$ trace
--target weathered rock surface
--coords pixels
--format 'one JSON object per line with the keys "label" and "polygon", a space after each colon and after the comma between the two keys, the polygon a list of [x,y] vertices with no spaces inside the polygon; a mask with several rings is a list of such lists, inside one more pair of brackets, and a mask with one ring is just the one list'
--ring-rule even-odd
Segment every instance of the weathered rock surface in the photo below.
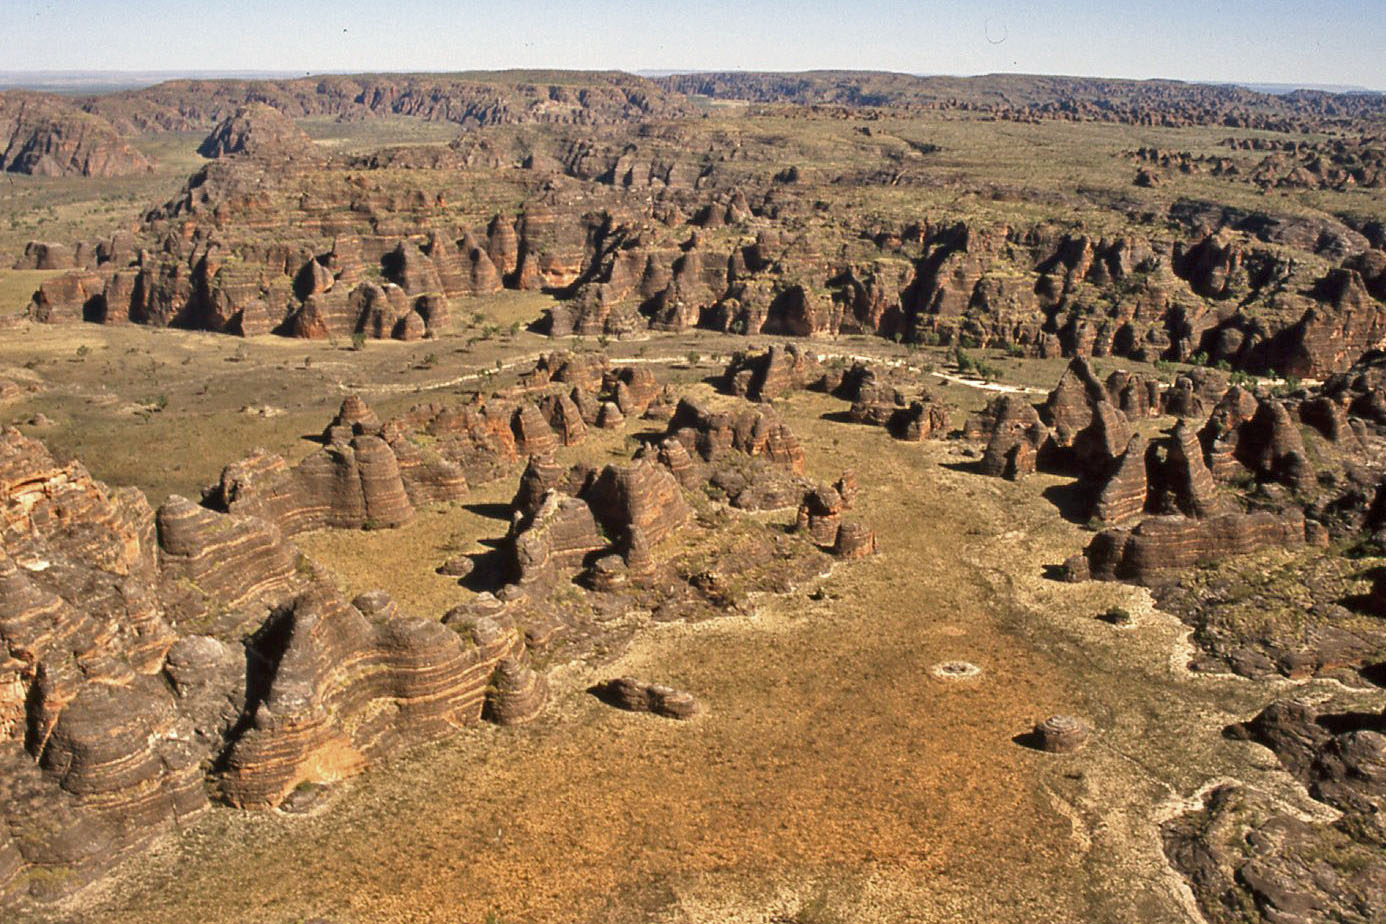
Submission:
{"label": "weathered rock surface", "polygon": [[122,139],[111,124],[101,117],[83,111],[60,97],[20,91],[0,92],[0,171],[45,176],[111,177],[147,172],[152,163]]}
{"label": "weathered rock surface", "polygon": [[757,401],[770,401],[784,396],[792,390],[806,388],[822,376],[822,368],[814,355],[792,344],[775,344],[760,354],[739,353],[734,356],[723,374],[726,387],[731,393]]}
{"label": "weathered rock surface", "polygon": [[330,596],[301,596],[269,619],[249,644],[253,660],[266,675],[254,678],[261,695],[246,706],[248,726],[227,750],[220,795],[234,806],[275,806],[301,782],[330,782],[359,771],[371,761],[408,744],[445,736],[460,726],[480,721],[490,679],[504,660],[523,658],[523,635],[513,630],[467,645],[456,633],[434,621],[404,616],[374,624],[358,609]]}
{"label": "weathered rock surface", "polygon": [[835,557],[849,560],[867,557],[877,552],[877,542],[875,532],[863,522],[855,519],[847,519],[842,521],[838,529],[832,551]]}
{"label": "weathered rock surface", "polygon": [[[206,810],[210,795],[243,806],[276,806],[298,785],[330,783],[403,746],[445,735],[486,715],[499,722],[523,721],[537,713],[545,697],[545,683],[528,665],[524,632],[512,626],[468,642],[440,623],[406,615],[382,592],[363,594],[347,605],[312,563],[286,543],[276,522],[243,512],[220,513],[175,495],[153,512],[137,490],[108,490],[76,462],[59,466],[41,444],[7,429],[0,434],[0,652],[0,799],[0,901],[26,894],[46,898],[81,887],[122,854]],[[382,438],[363,434],[352,437],[361,458],[355,477],[362,494],[398,505],[403,489],[379,489],[365,439],[390,452]],[[365,409],[348,403],[336,426],[370,419]],[[278,495],[269,492],[258,499],[271,510]],[[235,507],[241,494],[226,492]]]}
{"label": "weathered rock surface", "polygon": [[1166,857],[1187,879],[1203,913],[1213,920],[1254,924],[1265,921],[1305,924],[1320,921],[1372,921],[1386,896],[1386,869],[1379,846],[1357,842],[1342,826],[1310,823],[1277,803],[1267,795],[1240,785],[1228,784],[1209,791],[1201,808],[1163,823],[1161,831]]}
{"label": "weathered rock surface", "polygon": [[1273,703],[1246,724],[1233,727],[1232,733],[1255,741],[1271,749],[1289,772],[1301,780],[1314,797],[1349,815],[1356,816],[1353,828],[1363,840],[1386,848],[1386,822],[1382,811],[1386,804],[1386,714],[1355,713],[1335,714],[1301,701],[1287,700]]}
{"label": "weathered rock surface", "polygon": [[1386,898],[1386,829],[1381,822],[1386,786],[1386,717],[1359,713],[1333,714],[1295,700],[1275,702],[1250,721],[1228,729],[1231,736],[1253,740],[1273,750],[1285,768],[1305,785],[1310,795],[1344,813],[1334,824],[1309,822],[1288,812],[1265,795],[1238,785],[1225,785],[1210,792],[1201,810],[1166,822],[1163,829],[1166,853],[1187,878],[1203,907],[1227,909],[1227,920],[1327,921],[1370,921]]}
{"label": "weathered rock surface", "polygon": [[604,467],[583,495],[603,529],[618,542],[627,540],[632,530],[639,530],[647,542],[656,544],[682,526],[692,514],[681,492],[678,482],[669,471],[649,460],[638,460],[631,464],[622,466],[610,465]]}
{"label": "weathered rock surface", "polygon": [[1210,472],[1204,462],[1202,447],[1192,428],[1182,418],[1171,433],[1166,460],[1160,471],[1158,490],[1168,495],[1168,501],[1161,504],[1172,511],[1177,511],[1189,517],[1199,518],[1211,516],[1223,511],[1226,507]]}
{"label": "weathered rock surface", "polygon": [[1147,468],[1147,447],[1145,439],[1138,434],[1130,438],[1123,453],[1116,460],[1109,477],[1098,491],[1093,510],[1093,519],[1105,526],[1121,525],[1140,518],[1146,510],[1149,487]]}
{"label": "weathered rock surface", "polygon": [[1132,529],[1108,529],[1099,533],[1085,550],[1092,578],[1102,580],[1122,580],[1148,585],[1170,581],[1180,570],[1277,545],[1302,543],[1304,539],[1304,517],[1297,509],[1284,512],[1229,513],[1202,519],[1174,516],[1148,517]]}
{"label": "weathered rock surface", "polygon": [[251,103],[239,108],[220,122],[199,146],[198,153],[205,157],[214,158],[236,155],[254,156],[279,160],[319,156],[319,149],[293,121],[272,106],[262,103]]}
{"label": "weathered rock surface", "polygon": [[318,528],[373,529],[398,527],[414,520],[417,505],[456,500],[466,495],[469,484],[461,466],[430,447],[425,448],[413,440],[406,425],[395,420],[384,426],[358,395],[345,398],[340,410],[323,433],[328,445],[291,467],[279,456],[259,451],[225,468],[217,484],[206,491],[204,501],[211,508],[229,513],[247,514],[275,523],[287,536]]}
{"label": "weathered rock surface", "polygon": [[1093,373],[1087,360],[1082,357],[1075,357],[1043,405],[1043,418],[1053,431],[1053,438],[1057,446],[1064,448],[1071,447],[1079,434],[1092,424],[1096,407],[1107,400],[1107,392],[1104,386]]}
{"label": "weathered rock surface", "polygon": [[1034,456],[1047,439],[1048,431],[1035,408],[1018,396],[1004,394],[988,407],[990,428],[987,445],[980,463],[980,473],[994,477],[1003,476],[1014,481],[1035,469]]}
{"label": "weathered rock surface", "polygon": [[1036,724],[1034,734],[1038,748],[1047,752],[1063,754],[1080,750],[1087,742],[1092,730],[1081,719],[1065,714],[1056,714],[1048,717]]}
{"label": "weathered rock surface", "polygon": [[601,534],[592,510],[585,501],[549,490],[534,513],[517,520],[507,541],[511,577],[520,587],[550,586],[565,578],[570,578],[582,569],[588,557],[607,548],[608,542]]}

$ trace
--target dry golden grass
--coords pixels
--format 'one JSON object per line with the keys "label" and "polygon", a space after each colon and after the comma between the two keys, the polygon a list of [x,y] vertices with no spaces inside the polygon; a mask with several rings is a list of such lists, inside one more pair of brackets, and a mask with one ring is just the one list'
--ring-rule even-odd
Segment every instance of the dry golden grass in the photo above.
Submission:
{"label": "dry golden grass", "polygon": [[60,274],[61,271],[27,270],[16,270],[5,268],[0,270],[0,317],[22,314],[28,305],[33,294],[44,280]]}

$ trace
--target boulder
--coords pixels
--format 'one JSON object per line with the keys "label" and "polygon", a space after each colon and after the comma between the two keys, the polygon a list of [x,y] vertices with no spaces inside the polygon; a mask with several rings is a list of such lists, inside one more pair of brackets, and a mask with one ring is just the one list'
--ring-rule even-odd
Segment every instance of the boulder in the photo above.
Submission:
{"label": "boulder", "polygon": [[665,717],[677,719],[689,719],[695,716],[700,708],[692,694],[659,684],[643,682],[629,677],[622,677],[606,681],[593,687],[593,693],[605,702],[627,711],[646,712]]}

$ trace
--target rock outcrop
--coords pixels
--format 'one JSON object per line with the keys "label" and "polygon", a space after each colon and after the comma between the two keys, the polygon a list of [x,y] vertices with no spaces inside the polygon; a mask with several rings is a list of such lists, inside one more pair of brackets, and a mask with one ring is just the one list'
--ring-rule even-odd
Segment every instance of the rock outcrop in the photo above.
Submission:
{"label": "rock outcrop", "polygon": [[1170,580],[1181,570],[1273,546],[1302,543],[1305,535],[1304,517],[1297,509],[1284,512],[1227,513],[1205,519],[1176,516],[1148,517],[1132,529],[1107,529],[1096,535],[1085,551],[1092,578],[1102,580],[1122,580],[1145,585],[1154,585]]}
{"label": "rock outcrop", "polygon": [[262,695],[245,707],[248,726],[227,751],[220,795],[233,805],[248,807],[277,805],[301,782],[331,782],[359,771],[371,761],[408,744],[437,738],[481,719],[491,678],[505,662],[524,658],[523,635],[513,630],[466,643],[458,634],[432,620],[404,617],[373,623],[358,609],[332,597],[304,595],[270,618],[249,645],[253,659],[267,674],[254,680]]}
{"label": "rock outcrop", "polygon": [[693,512],[684,499],[677,481],[669,471],[651,461],[641,459],[630,465],[607,465],[582,494],[603,528],[617,543],[628,541],[632,532],[638,530],[647,542],[656,544],[682,526]]}
{"label": "rock outcrop", "polygon": [[1202,911],[1212,919],[1215,914],[1229,921],[1248,922],[1370,921],[1386,892],[1386,869],[1379,844],[1357,841],[1342,826],[1313,823],[1269,795],[1240,784],[1224,784],[1207,793],[1199,808],[1165,822],[1161,828],[1164,850],[1172,865],[1185,876]]}
{"label": "rock outcrop", "polygon": [[738,353],[732,359],[723,374],[727,391],[757,401],[770,401],[784,396],[791,391],[804,388],[821,378],[823,373],[817,357],[794,344],[775,344],[760,354]]}
{"label": "rock outcrop", "polygon": [[[531,718],[545,701],[545,682],[529,665],[524,632],[512,625],[466,639],[436,621],[406,615],[382,592],[364,594],[348,605],[315,565],[288,544],[277,521],[247,511],[282,513],[292,528],[312,519],[279,504],[288,494],[245,487],[247,477],[297,478],[283,465],[224,479],[221,489],[237,513],[218,512],[175,495],[153,512],[137,490],[109,490],[77,463],[59,465],[38,442],[7,429],[0,434],[0,651],[0,804],[0,901],[24,894],[47,898],[81,887],[122,854],[206,810],[211,796],[243,807],[277,806],[300,784],[329,784],[409,744],[444,736],[485,717],[507,723]],[[407,503],[397,471],[383,485],[378,470],[389,447],[380,436],[353,435],[357,464],[349,479],[368,509],[402,510]],[[371,429],[369,409],[350,401],[333,426]],[[333,500],[310,514],[331,519],[350,507]]]}
{"label": "rock outcrop", "polygon": [[320,157],[318,148],[304,132],[280,111],[265,103],[251,103],[239,108],[220,122],[199,146],[198,153],[207,158],[215,158],[237,155],[253,156],[273,160]]}
{"label": "rock outcrop", "polygon": [[275,524],[288,536],[318,528],[369,529],[398,527],[414,520],[417,506],[460,499],[469,491],[463,467],[431,448],[420,445],[400,421],[383,425],[359,396],[350,395],[323,433],[328,445],[291,467],[279,456],[259,451],[225,468],[217,484],[206,492],[205,504],[222,512],[248,514]]}
{"label": "rock outcrop", "polygon": [[1093,511],[1093,518],[1104,526],[1119,526],[1140,518],[1146,512],[1149,487],[1147,468],[1147,444],[1143,437],[1137,434],[1130,438],[1123,453],[1117,459],[1110,476],[1098,491]]}
{"label": "rock outcrop", "polygon": [[83,111],[60,97],[19,91],[0,92],[0,171],[45,176],[111,177],[142,173],[151,169],[152,162],[122,139],[110,123],[98,116]]}
{"label": "rock outcrop", "polygon": [[569,579],[582,570],[588,558],[608,547],[608,542],[601,533],[591,507],[581,500],[550,489],[545,495],[536,510],[515,523],[507,540],[510,579],[522,588],[548,587],[565,578]]}
{"label": "rock outcrop", "polygon": [[1171,433],[1166,459],[1160,472],[1159,487],[1169,497],[1163,506],[1189,517],[1201,518],[1215,515],[1226,508],[1211,474],[1204,462],[1202,446],[1190,426],[1182,418]]}
{"label": "rock outcrop", "polygon": [[1085,358],[1075,356],[1042,407],[1044,420],[1052,428],[1054,444],[1062,448],[1072,447],[1079,434],[1092,424],[1096,407],[1107,400],[1108,395],[1104,385],[1097,379]]}
{"label": "rock outcrop", "polygon": [[1287,771],[1305,785],[1308,794],[1342,814],[1335,824],[1312,821],[1276,802],[1268,795],[1241,785],[1223,785],[1209,793],[1200,809],[1165,823],[1162,830],[1167,856],[1187,878],[1203,908],[1256,908],[1258,918],[1289,921],[1332,920],[1370,920],[1386,894],[1386,829],[1381,822],[1386,787],[1386,716],[1363,712],[1333,713],[1300,701],[1276,701],[1251,720],[1228,728],[1230,736],[1252,740],[1272,750]]}
{"label": "rock outcrop", "polygon": [[1016,480],[1035,470],[1035,456],[1048,438],[1048,431],[1035,408],[1018,396],[1004,394],[988,407],[987,423],[990,427],[987,444],[980,463],[981,474]]}
{"label": "rock outcrop", "polygon": [[593,688],[594,695],[612,705],[628,711],[647,712],[664,717],[678,719],[691,719],[699,710],[698,703],[692,694],[659,684],[642,682],[631,677],[623,677],[600,683]]}
{"label": "rock outcrop", "polygon": [[1035,725],[1034,734],[1039,749],[1052,753],[1064,754],[1080,750],[1087,742],[1092,730],[1081,719],[1065,714],[1056,714],[1048,717]]}

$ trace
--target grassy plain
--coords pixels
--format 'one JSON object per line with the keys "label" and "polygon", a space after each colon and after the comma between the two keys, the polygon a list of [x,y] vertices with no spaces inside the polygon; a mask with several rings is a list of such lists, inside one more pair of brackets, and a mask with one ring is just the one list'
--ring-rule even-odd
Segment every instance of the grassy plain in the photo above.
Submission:
{"label": "grassy plain", "polygon": [[[882,430],[834,421],[841,401],[800,392],[779,407],[804,442],[810,472],[825,479],[854,466],[863,484],[858,510],[880,533],[881,555],[836,569],[789,596],[762,598],[754,613],[693,625],[646,626],[628,649],[552,666],[553,703],[537,723],[515,729],[477,728],[402,756],[347,784],[326,809],[306,817],[219,809],[123,865],[117,878],[45,913],[45,920],[260,922],[551,921],[555,922],[1144,921],[1185,921],[1183,896],[1153,837],[1156,815],[1212,779],[1236,775],[1296,798],[1266,753],[1219,736],[1221,726],[1254,711],[1271,692],[1242,682],[1188,674],[1185,629],[1128,586],[1054,584],[1042,570],[1083,546],[1086,533],[1058,517],[1043,492],[1062,480],[1043,475],[1017,485],[972,474],[965,445],[895,443]],[[361,350],[264,338],[249,341],[180,331],[24,325],[0,347],[0,361],[38,386],[3,411],[13,421],[43,412],[52,423],[22,428],[87,461],[99,478],[142,487],[156,504],[169,491],[192,495],[243,449],[260,444],[294,457],[306,453],[347,387],[360,387],[382,415],[486,381],[467,378],[555,345],[528,332],[468,343],[472,326],[423,344],[374,343]],[[474,490],[465,504],[427,510],[404,531],[308,534],[300,541],[350,592],[383,585],[419,614],[437,616],[469,593],[431,571],[438,561],[505,532],[484,505],[509,500],[517,473]],[[620,673],[646,676],[694,691],[708,711],[687,725],[613,711],[583,692],[593,681]],[[712,373],[740,339],[698,334],[611,345],[613,354],[655,361],[659,377],[691,383]],[[1096,743],[1071,758],[1037,754],[1011,740],[1049,712],[1079,713],[1099,729]],[[944,364],[942,353],[847,339],[818,343],[824,351]],[[1052,384],[1059,363],[999,359],[1013,388]],[[532,296],[501,296],[483,308],[488,317],[526,316],[541,306]],[[929,667],[962,658],[984,669],[971,684],[936,680]],[[938,383],[962,408],[979,406],[992,393],[958,383]],[[1119,631],[1094,617],[1115,604],[1137,615],[1134,629]],[[581,448],[595,457],[630,451],[620,432]],[[241,410],[268,405],[286,412],[271,418]]]}

